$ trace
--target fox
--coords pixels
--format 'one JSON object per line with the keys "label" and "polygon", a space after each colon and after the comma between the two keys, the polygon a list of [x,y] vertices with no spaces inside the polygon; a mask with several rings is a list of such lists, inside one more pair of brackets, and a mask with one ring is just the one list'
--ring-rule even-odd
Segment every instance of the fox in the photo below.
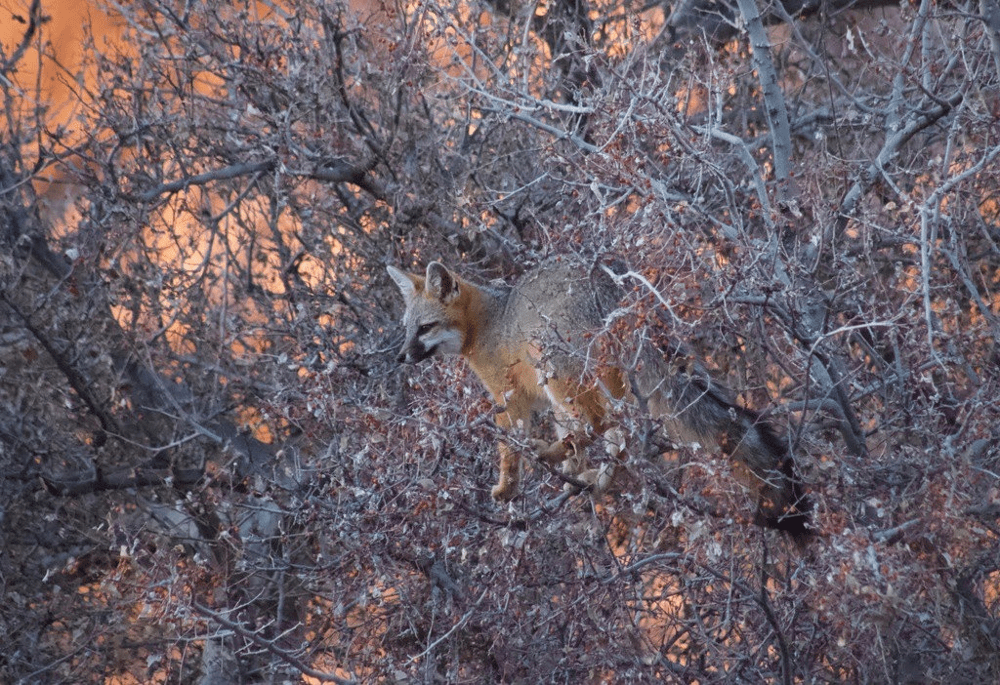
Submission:
{"label": "fox", "polygon": [[[533,415],[552,412],[556,441],[531,441],[541,462],[561,468],[567,482],[601,494],[615,482],[616,464],[624,458],[628,443],[613,416],[616,403],[631,402],[655,419],[665,439],[675,445],[696,445],[725,454],[758,501],[754,523],[786,532],[801,543],[810,536],[811,502],[803,491],[785,442],[758,413],[734,403],[682,344],[644,342],[638,354],[608,353],[606,334],[612,320],[623,315],[621,305],[627,294],[621,262],[595,262],[589,266],[570,259],[545,261],[527,272],[513,285],[481,285],[465,280],[438,261],[430,261],[422,275],[387,267],[405,302],[402,324],[406,336],[396,361],[413,365],[434,357],[463,356],[497,404],[496,422],[509,434],[531,435]],[[520,492],[521,452],[506,440],[498,440],[499,478],[490,495],[498,502],[511,501]],[[601,439],[611,460],[599,469],[587,468],[585,447]]]}

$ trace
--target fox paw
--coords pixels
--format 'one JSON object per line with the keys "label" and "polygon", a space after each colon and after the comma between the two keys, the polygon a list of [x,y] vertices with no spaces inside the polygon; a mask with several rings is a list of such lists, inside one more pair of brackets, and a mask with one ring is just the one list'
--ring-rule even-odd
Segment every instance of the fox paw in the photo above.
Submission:
{"label": "fox paw", "polygon": [[539,459],[546,463],[553,465],[558,465],[575,454],[576,449],[572,441],[566,439],[558,440],[550,443],[546,441],[535,439],[534,442],[536,452]]}
{"label": "fox paw", "polygon": [[492,488],[491,495],[494,500],[498,502],[509,502],[517,495],[517,489],[516,485],[506,482],[501,482]]}
{"label": "fox paw", "polygon": [[[589,486],[591,494],[600,495],[605,493],[610,490],[614,482],[616,471],[616,467],[612,464],[603,464],[598,468],[587,469],[575,474],[575,478]],[[571,484],[567,483],[563,485],[565,491],[574,491],[579,489]]]}

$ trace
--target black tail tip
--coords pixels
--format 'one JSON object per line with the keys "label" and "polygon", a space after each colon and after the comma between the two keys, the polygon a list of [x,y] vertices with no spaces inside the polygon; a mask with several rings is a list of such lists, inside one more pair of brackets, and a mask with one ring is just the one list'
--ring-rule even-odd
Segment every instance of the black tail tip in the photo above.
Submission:
{"label": "black tail tip", "polygon": [[804,499],[800,499],[794,508],[777,515],[772,512],[766,512],[758,510],[756,523],[763,527],[780,531],[786,534],[800,546],[804,546],[816,535],[816,531],[811,525],[812,520],[810,503]]}
{"label": "black tail tip", "polygon": [[771,501],[761,500],[758,509],[758,519],[763,518],[762,526],[786,532],[799,546],[803,546],[817,533],[810,525],[812,518],[813,505],[811,499],[804,491],[796,477],[793,460],[788,456],[781,462],[781,470],[786,479],[786,484],[783,490],[783,496],[775,497],[776,500],[783,500],[782,505]]}
{"label": "black tail tip", "polygon": [[796,511],[777,517],[770,517],[763,520],[764,527],[781,531],[785,533],[800,546],[806,545],[815,535],[815,531],[810,525],[811,518],[809,514]]}

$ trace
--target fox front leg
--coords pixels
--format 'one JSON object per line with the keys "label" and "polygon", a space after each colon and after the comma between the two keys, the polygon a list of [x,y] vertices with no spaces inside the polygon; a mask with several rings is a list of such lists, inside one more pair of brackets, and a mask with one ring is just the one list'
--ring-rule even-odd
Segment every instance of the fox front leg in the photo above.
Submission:
{"label": "fox front leg", "polygon": [[[572,434],[557,430],[557,433],[562,432],[562,436],[552,442],[536,439],[532,441],[537,455],[540,460],[553,466],[561,466],[564,473],[573,476],[582,471],[585,465],[581,460],[584,446],[589,443],[575,439]],[[522,465],[518,452],[507,443],[502,441],[498,445],[500,459],[498,484],[490,491],[494,500],[502,502],[510,501],[518,494]],[[505,412],[498,417],[499,422],[510,430],[515,423],[509,412]],[[523,428],[523,422],[518,422],[518,426]]]}
{"label": "fox front leg", "polygon": [[[508,502],[518,495],[521,476],[521,459],[516,447],[500,439],[498,443],[499,458],[499,480],[490,492],[496,502]],[[509,393],[498,399],[498,403],[504,408],[496,415],[497,424],[512,436],[518,433],[530,434],[531,426],[531,408],[529,399],[513,393]]]}
{"label": "fox front leg", "polygon": [[519,492],[521,461],[517,452],[506,443],[502,442],[498,446],[500,455],[499,472],[499,478],[497,484],[492,488],[491,493],[493,500],[500,502],[510,502]]}

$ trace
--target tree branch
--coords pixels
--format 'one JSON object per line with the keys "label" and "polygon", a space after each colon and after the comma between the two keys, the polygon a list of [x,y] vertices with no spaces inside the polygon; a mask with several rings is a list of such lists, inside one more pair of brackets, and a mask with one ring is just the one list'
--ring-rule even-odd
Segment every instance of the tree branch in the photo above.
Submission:
{"label": "tree branch", "polygon": [[[255,162],[246,162],[208,171],[157,185],[142,192],[133,198],[143,202],[150,202],[162,195],[173,193],[195,186],[205,185],[217,181],[228,180],[240,177],[268,172],[279,168],[279,159],[274,158]],[[371,168],[371,162],[360,166],[337,160],[333,162],[319,164],[315,169],[307,171],[295,171],[280,165],[281,170],[293,175],[331,183],[350,183],[361,187],[378,198],[382,195],[381,190],[366,181],[365,175]]]}
{"label": "tree branch", "polygon": [[227,180],[242,176],[269,171],[275,167],[277,161],[273,159],[254,163],[241,163],[164,183],[149,189],[138,195],[136,199],[146,203],[156,199],[161,195],[177,192],[193,186],[204,185],[214,181]]}
{"label": "tree branch", "polygon": [[41,7],[40,0],[33,0],[32,4],[28,12],[29,18],[27,22],[27,27],[20,41],[9,58],[5,59],[0,66],[0,76],[5,75],[11,71],[20,60],[34,36],[39,26],[44,20],[41,13]]}
{"label": "tree branch", "polygon": [[541,130],[559,139],[568,141],[584,152],[593,153],[600,152],[600,148],[586,141],[579,136],[518,111],[513,105],[510,109],[502,109],[486,107],[480,107],[481,111],[498,114],[515,119]]}
{"label": "tree branch", "polygon": [[765,118],[771,132],[774,172],[779,203],[788,203],[792,198],[789,186],[791,143],[789,120],[783,92],[779,84],[777,74],[770,53],[770,44],[755,0],[738,0],[738,6],[745,22],[750,41],[753,59],[763,93]]}
{"label": "tree branch", "polygon": [[762,217],[769,228],[773,227],[773,220],[771,216],[770,205],[761,168],[749,150],[745,141],[740,137],[721,130],[714,126],[696,126],[691,127],[696,131],[732,145],[738,153],[752,179],[753,185],[762,209]]}
{"label": "tree branch", "polygon": [[99,420],[103,429],[108,432],[117,433],[121,431],[117,421],[90,392],[88,381],[83,376],[41,331],[32,323],[29,315],[21,310],[7,295],[4,291],[0,289],[0,299],[22,322],[25,327],[43,347],[69,382],[75,392]]}
{"label": "tree branch", "polygon": [[963,100],[963,93],[955,93],[941,104],[924,114],[909,120],[903,128],[887,138],[881,150],[872,163],[861,172],[860,176],[845,195],[837,211],[837,218],[835,224],[835,236],[839,238],[846,229],[848,221],[855,211],[860,201],[883,172],[886,164],[897,154],[898,150],[916,134],[932,125],[945,116]]}

